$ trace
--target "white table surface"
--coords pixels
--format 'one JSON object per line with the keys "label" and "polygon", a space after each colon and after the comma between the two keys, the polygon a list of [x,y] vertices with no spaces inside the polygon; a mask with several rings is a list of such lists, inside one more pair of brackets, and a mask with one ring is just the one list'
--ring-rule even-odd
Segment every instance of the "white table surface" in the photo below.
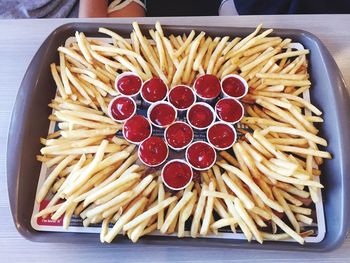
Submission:
{"label": "white table surface", "polygon": [[[18,88],[31,59],[40,45],[52,30],[62,24],[76,21],[130,23],[134,19],[97,19],[93,20],[63,19],[56,19],[52,20],[0,20],[0,160],[0,262],[69,262],[128,262],[244,262],[350,262],[350,235],[340,248],[330,253],[305,253],[272,251],[204,248],[206,249],[170,247],[139,247],[131,246],[120,248],[117,244],[109,245],[98,244],[98,237],[96,237],[96,244],[87,245],[71,244],[52,244],[34,243],[26,240],[17,233],[10,212],[7,190],[6,173],[6,143],[8,127],[12,109]],[[262,22],[265,27],[304,29],[318,36],[331,52],[340,68],[347,83],[350,83],[350,15],[323,15],[313,16],[309,15],[297,16],[257,16],[223,17],[151,18],[137,19],[140,23],[144,22],[153,23],[158,20],[163,24],[186,25],[231,26],[254,26]]]}

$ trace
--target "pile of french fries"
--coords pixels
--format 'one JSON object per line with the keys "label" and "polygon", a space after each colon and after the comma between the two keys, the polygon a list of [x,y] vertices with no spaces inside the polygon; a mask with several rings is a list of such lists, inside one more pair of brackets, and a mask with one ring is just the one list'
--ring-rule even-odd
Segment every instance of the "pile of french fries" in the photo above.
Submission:
{"label": "pile of french fries", "polygon": [[[223,227],[229,227],[234,233],[239,228],[249,241],[253,239],[261,243],[265,240],[279,240],[292,238],[303,245],[304,237],[312,235],[313,231],[303,231],[303,226],[312,224],[310,203],[319,201],[321,185],[317,179],[321,174],[319,167],[325,158],[332,158],[329,153],[318,148],[327,146],[327,141],[317,135],[319,131],[314,124],[324,120],[319,116],[323,113],[301,96],[311,85],[307,71],[307,50],[293,51],[289,46],[291,39],[270,36],[272,29],[261,32],[261,24],[247,37],[209,37],[204,32],[165,36],[159,22],[149,33],[149,37],[143,34],[135,21],[129,40],[105,28],[98,31],[110,37],[110,42],[88,38],[81,32],[76,32],[74,41],[66,46],[59,47],[59,65],[51,64],[51,72],[57,86],[57,95],[49,105],[54,110],[49,119],[58,123],[58,130],[41,139],[43,147],[38,158],[49,170],[48,178],[38,187],[36,199],[39,203],[46,198],[51,198],[49,204],[35,216],[40,217],[50,217],[55,220],[63,216],[63,228],[68,229],[73,214],[82,218],[84,226],[101,223],[100,242],[110,242],[123,232],[135,243],[140,237],[156,231],[165,234],[177,233],[178,238],[186,236],[185,223],[190,222],[190,234],[193,238],[215,234]],[[201,180],[193,182],[184,190],[173,194],[163,187],[158,171],[151,172],[144,166],[139,164],[135,146],[114,135],[122,127],[107,116],[107,106],[112,97],[118,95],[114,87],[115,78],[124,71],[134,71],[145,80],[157,75],[170,87],[180,83],[191,85],[198,75],[209,73],[221,78],[229,74],[239,74],[247,80],[250,88],[249,93],[244,99],[247,115],[241,120],[252,130],[239,130],[244,134],[233,147],[233,151],[222,151],[216,165],[201,174]]]}

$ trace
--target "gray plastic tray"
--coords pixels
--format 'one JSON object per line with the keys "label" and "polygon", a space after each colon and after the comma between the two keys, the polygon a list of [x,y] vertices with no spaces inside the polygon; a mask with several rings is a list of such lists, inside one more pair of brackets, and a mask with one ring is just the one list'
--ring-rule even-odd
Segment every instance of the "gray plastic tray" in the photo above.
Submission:
{"label": "gray plastic tray", "polygon": [[[322,168],[322,174],[321,181],[325,186],[322,192],[325,212],[326,226],[326,236],[320,243],[307,243],[303,246],[293,242],[266,242],[262,245],[257,243],[238,240],[212,239],[197,239],[185,238],[148,236],[141,239],[136,246],[153,245],[211,247],[235,247],[244,248],[303,251],[328,251],[334,249],[342,244],[346,236],[350,221],[350,192],[350,163],[347,159],[347,155],[350,151],[350,123],[347,119],[350,111],[350,96],[340,72],[333,58],[319,39],[309,32],[289,29],[275,29],[274,35],[291,38],[295,42],[299,42],[312,51],[308,57],[310,65],[309,70],[312,82],[311,97],[312,102],[324,112],[323,116],[325,121],[321,126],[321,135],[329,141],[327,150],[331,152],[334,158],[326,161]],[[96,234],[74,233],[40,232],[35,230],[31,227],[30,220],[33,208],[36,188],[40,170],[40,163],[35,160],[41,146],[38,138],[46,136],[49,124],[48,117],[51,111],[48,104],[55,94],[55,85],[50,73],[50,63],[58,60],[57,48],[69,37],[74,35],[76,30],[85,32],[89,36],[103,36],[97,32],[99,27],[103,26],[116,31],[123,36],[128,36],[132,29],[131,25],[108,23],[99,24],[93,23],[71,23],[60,26],[50,34],[36,53],[29,66],[19,89],[13,111],[8,135],[7,152],[7,177],[10,205],[15,225],[20,234],[29,240],[43,242],[90,243],[100,242]],[[253,28],[248,28],[197,26],[163,26],[166,34],[177,34],[188,33],[193,29],[197,31],[202,30],[213,36],[245,36],[252,32]],[[115,242],[120,246],[130,245],[131,241],[124,237],[118,237]],[[149,30],[154,25],[142,25],[141,30]]]}

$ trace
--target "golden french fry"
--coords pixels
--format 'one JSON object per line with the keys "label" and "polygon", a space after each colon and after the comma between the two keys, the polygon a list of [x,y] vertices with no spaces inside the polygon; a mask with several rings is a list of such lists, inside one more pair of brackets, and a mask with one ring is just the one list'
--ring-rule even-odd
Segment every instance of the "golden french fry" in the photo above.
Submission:
{"label": "golden french fry", "polygon": [[283,196],[280,192],[276,187],[273,187],[272,190],[276,199],[282,206],[286,215],[297,233],[301,232],[300,231],[300,226],[296,219],[296,218]]}
{"label": "golden french fry", "polygon": [[229,39],[229,37],[227,36],[222,38],[216,47],[210,58],[208,63],[208,67],[206,71],[207,74],[209,74],[213,73],[215,64],[217,60],[221,55],[225,45]]}
{"label": "golden french fry", "polygon": [[168,206],[172,203],[178,199],[174,196],[173,197],[169,197],[150,209],[146,211],[128,223],[123,227],[123,230],[126,231],[136,226],[143,221],[152,216],[156,214],[161,210]]}
{"label": "golden french fry", "polygon": [[284,231],[299,243],[302,244],[304,243],[304,239],[297,233],[294,231],[288,226],[278,217],[276,215],[272,214],[272,221],[274,222]]}
{"label": "golden french fry", "polygon": [[[208,234],[210,223],[210,219],[212,214],[214,202],[214,197],[212,196],[208,196],[206,205],[203,218],[201,227],[200,231],[200,235],[204,236]],[[213,181],[212,180],[209,184],[208,191],[212,192],[213,191],[215,190],[215,185]]]}
{"label": "golden french fry", "polygon": [[[200,195],[195,211],[192,222],[191,227],[191,234],[192,238],[196,238],[198,233],[199,226],[203,211],[205,207],[206,199],[206,198],[203,191]],[[202,185],[202,189],[205,190],[209,189],[208,188],[206,185]]]}
{"label": "golden french fry", "polygon": [[195,58],[196,53],[201,40],[205,35],[204,31],[203,33],[202,31],[193,41],[191,44],[190,49],[190,50],[185,68],[182,78],[185,83],[190,83],[190,76],[192,68],[193,63]]}
{"label": "golden french fry", "polygon": [[236,209],[237,210],[239,214],[246,223],[252,232],[257,241],[262,244],[263,242],[262,237],[260,232],[257,228],[254,222],[249,215],[243,206],[243,205],[239,199],[237,197],[234,202]]}
{"label": "golden french fry", "polygon": [[43,184],[39,189],[36,197],[36,201],[39,203],[44,199],[49,190],[51,186],[54,182],[58,175],[72,160],[76,158],[76,156],[74,155],[69,155],[59,163],[59,164],[48,176],[45,180]]}
{"label": "golden french fry", "polygon": [[[61,70],[60,73],[62,81],[65,91],[65,92],[67,95],[71,95],[72,94],[72,90],[69,83],[67,75],[65,70]],[[60,68],[65,69],[66,67],[66,63],[64,54],[61,51],[59,54],[60,64]]]}
{"label": "golden french fry", "polygon": [[185,42],[181,45],[180,49],[176,51],[174,55],[175,57],[179,57],[186,49],[189,46],[193,39],[195,35],[195,31],[193,29],[188,36]]}
{"label": "golden french fry", "polygon": [[233,218],[222,218],[224,219],[220,219],[212,224],[211,225],[210,227],[213,229],[216,229],[231,225],[237,223],[235,219]]}
{"label": "golden french fry", "polygon": [[229,172],[231,172],[240,178],[245,184],[249,186],[251,190],[255,192],[263,201],[266,204],[277,211],[282,212],[283,212],[283,208],[277,203],[269,198],[268,197],[255,183],[252,179],[247,176],[241,171],[235,167],[227,164],[222,163],[218,163],[218,165]]}
{"label": "golden french fry", "polygon": [[105,237],[104,240],[109,243],[117,236],[122,229],[125,224],[136,214],[139,208],[141,208],[141,206],[145,205],[147,201],[147,198],[143,197],[141,199],[134,203],[132,207],[124,214],[119,218],[113,227],[108,233]]}
{"label": "golden french fry", "polygon": [[253,202],[240,188],[240,187],[235,184],[233,180],[232,181],[228,175],[224,173],[223,175],[222,173],[222,178],[225,183],[237,196],[242,201],[244,205],[247,209],[251,209],[254,207],[254,203]]}
{"label": "golden french fry", "polygon": [[202,61],[205,55],[207,50],[208,50],[209,46],[212,41],[212,40],[209,36],[207,39],[206,37],[205,43],[200,48],[196,56],[195,60],[193,64],[193,70],[198,71],[202,63]]}
{"label": "golden french fry", "polygon": [[66,99],[67,97],[66,91],[63,85],[62,81],[59,76],[57,71],[55,63],[53,63],[50,65],[51,73],[52,75],[57,87],[58,91],[60,95],[63,99]]}
{"label": "golden french fry", "polygon": [[[91,66],[85,59],[84,57],[83,57],[79,54],[73,50],[72,49],[60,46],[58,49],[58,51],[70,57],[83,65],[88,68],[92,67]],[[63,69],[66,67],[62,67],[62,64],[61,67]]]}

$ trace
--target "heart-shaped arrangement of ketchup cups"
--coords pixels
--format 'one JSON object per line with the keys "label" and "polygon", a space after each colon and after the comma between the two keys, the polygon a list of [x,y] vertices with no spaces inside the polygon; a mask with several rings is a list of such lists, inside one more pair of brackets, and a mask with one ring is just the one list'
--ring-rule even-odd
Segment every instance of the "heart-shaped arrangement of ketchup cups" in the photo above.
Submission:
{"label": "heart-shaped arrangement of ketchup cups", "polygon": [[[110,117],[115,121],[123,124],[122,134],[128,142],[139,145],[138,154],[140,161],[148,167],[158,167],[162,165],[161,175],[164,185],[173,190],[182,190],[193,180],[193,170],[201,171],[206,170],[215,164],[217,157],[216,151],[226,150],[232,147],[237,138],[236,130],[233,125],[241,120],[244,115],[244,106],[238,101],[248,93],[248,83],[240,76],[232,74],[226,76],[220,81],[215,75],[207,74],[198,77],[194,82],[193,87],[180,84],[169,88],[160,78],[154,77],[143,82],[140,76],[132,72],[126,72],[121,74],[116,78],[115,87],[121,95],[113,98],[109,104],[108,111]],[[175,152],[184,154],[182,159],[177,159],[168,160],[171,150]],[[157,130],[163,130],[164,137],[155,136],[153,127]],[[196,139],[197,133],[205,133],[206,141]],[[147,114],[139,114],[143,109],[147,109]]]}

